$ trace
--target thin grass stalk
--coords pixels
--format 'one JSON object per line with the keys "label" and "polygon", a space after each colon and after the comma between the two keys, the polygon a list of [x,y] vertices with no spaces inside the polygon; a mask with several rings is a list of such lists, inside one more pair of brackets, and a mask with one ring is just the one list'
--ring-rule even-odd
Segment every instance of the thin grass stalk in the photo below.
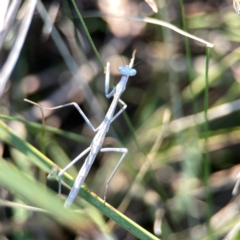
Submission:
{"label": "thin grass stalk", "polygon": [[205,151],[204,162],[204,179],[205,191],[207,203],[207,224],[209,232],[211,232],[210,225],[210,219],[212,215],[212,211],[213,207],[211,194],[210,189],[209,180],[211,172],[210,163],[210,157],[208,149],[209,128],[208,116],[209,96],[209,67],[210,49],[206,47],[206,58],[205,77],[205,85],[206,83],[204,94],[204,120],[205,120],[204,124],[205,142],[204,147]]}
{"label": "thin grass stalk", "polygon": [[79,10],[74,0],[71,0],[75,9],[75,11],[76,11],[82,25],[89,41],[98,60],[103,70],[103,72],[105,68],[100,56],[96,48],[94,43],[88,30],[85,23]]}
{"label": "thin grass stalk", "polygon": [[[179,147],[179,154],[184,160],[181,165],[182,169],[182,175],[181,179],[186,182],[187,180],[197,176],[199,170],[199,166],[201,161],[201,156],[199,147],[198,142],[198,134],[196,129],[191,129],[191,132],[177,132],[176,138],[176,142]],[[175,72],[171,69],[170,65],[168,66],[169,72],[169,84],[171,100],[171,105],[173,113],[173,118],[178,119],[182,117],[182,100],[179,94],[178,85],[178,78]],[[188,205],[190,201],[193,207],[196,207],[191,195],[187,194],[188,189],[188,185],[182,184],[184,185],[179,185],[177,191],[176,196],[177,202],[179,202],[178,206],[179,211],[187,213]],[[168,59],[172,60],[171,59],[172,52],[171,49],[171,35],[168,30],[163,29],[164,37],[167,47],[169,54]],[[166,13],[167,11],[162,10],[163,19],[166,21],[169,21],[168,17]],[[188,226],[192,226],[192,219],[188,216],[187,220],[188,222]],[[191,86],[191,79],[189,79],[190,84]],[[191,150],[194,149],[194,151]]]}
{"label": "thin grass stalk", "polygon": [[[239,61],[240,57],[240,47],[239,47],[234,50],[223,57],[216,63],[209,68],[209,84],[213,84],[216,80],[218,80],[221,75],[229,68]],[[205,73],[202,74],[200,74],[197,78],[196,77],[192,83],[192,86],[194,90],[194,94],[197,96],[203,92],[205,88]],[[182,97],[184,102],[190,102],[192,99],[192,95],[190,91],[190,87],[188,86],[182,90]]]}
{"label": "thin grass stalk", "polygon": [[[172,32],[167,28],[162,28],[163,40],[166,47],[166,57],[165,55],[167,69],[168,73],[168,78],[169,94],[171,99],[170,106],[172,113],[172,115],[174,119],[179,118],[182,116],[182,101],[179,92],[179,86],[178,77],[174,70],[171,67],[170,63],[173,59],[172,60],[173,50],[173,39]],[[183,131],[182,133],[178,133],[176,136],[176,140],[181,149],[182,149],[181,154],[187,160],[183,162],[182,166],[184,174],[188,171],[186,162],[189,157],[189,153],[187,150],[185,145],[187,141],[186,139],[186,135]],[[160,18],[167,22],[169,21],[169,15],[167,7],[167,2],[168,1],[164,0],[163,3],[164,8],[160,8]],[[182,188],[178,188],[177,193],[179,203],[180,201],[185,204],[183,198],[179,193],[184,187]],[[175,228],[180,228],[180,226],[178,221],[174,221],[174,224],[173,222]],[[163,191],[159,191],[162,198],[164,199],[163,195]],[[164,233],[167,229],[164,229],[165,225],[162,226],[162,230]],[[172,229],[168,227],[168,231],[172,231]],[[183,210],[187,207],[183,206]],[[164,195],[167,196],[167,194]]]}
{"label": "thin grass stalk", "polygon": [[[190,91],[192,95],[192,99],[193,111],[194,114],[197,113],[197,108],[196,97],[194,93],[193,88],[191,83],[192,83],[194,77],[193,72],[192,59],[189,45],[189,41],[188,37],[184,36],[184,41],[186,53],[187,59],[187,67],[188,71],[189,85]],[[181,12],[181,16],[182,20],[183,30],[187,32],[186,22],[185,17],[185,13],[184,9],[183,0],[179,0]]]}
{"label": "thin grass stalk", "polygon": [[84,14],[84,18],[97,17],[107,17],[118,18],[129,19],[135,21],[145,22],[148,23],[162,26],[170,29],[182,35],[192,39],[196,41],[200,42],[211,48],[215,45],[211,43],[193,35],[188,33],[169,23],[164,21],[153,18],[137,16],[130,16],[118,15],[114,15],[110,13],[94,12],[92,12],[85,15]]}

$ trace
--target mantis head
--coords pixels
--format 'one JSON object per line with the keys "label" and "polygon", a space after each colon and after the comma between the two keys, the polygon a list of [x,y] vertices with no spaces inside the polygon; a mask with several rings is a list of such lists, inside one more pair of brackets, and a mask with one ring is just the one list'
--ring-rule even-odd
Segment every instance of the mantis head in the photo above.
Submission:
{"label": "mantis head", "polygon": [[136,75],[137,71],[136,70],[131,68],[127,65],[123,66],[125,67],[118,67],[118,72],[125,76],[132,76]]}

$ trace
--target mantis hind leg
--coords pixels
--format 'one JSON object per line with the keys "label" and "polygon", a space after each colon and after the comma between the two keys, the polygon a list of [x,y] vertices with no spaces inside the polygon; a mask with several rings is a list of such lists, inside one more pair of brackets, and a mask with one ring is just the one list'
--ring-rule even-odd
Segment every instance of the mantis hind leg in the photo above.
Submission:
{"label": "mantis hind leg", "polygon": [[104,204],[106,201],[106,196],[108,187],[117,170],[124,159],[127,153],[128,153],[128,149],[124,148],[103,148],[99,151],[104,152],[118,152],[122,153],[122,155],[115,168],[109,178],[106,184],[105,190],[104,193]]}
{"label": "mantis hind leg", "polygon": [[91,147],[89,147],[82,152],[74,159],[64,168],[59,172],[58,177],[58,193],[60,196],[61,192],[61,178],[64,173],[73,165],[80,159],[90,151]]}

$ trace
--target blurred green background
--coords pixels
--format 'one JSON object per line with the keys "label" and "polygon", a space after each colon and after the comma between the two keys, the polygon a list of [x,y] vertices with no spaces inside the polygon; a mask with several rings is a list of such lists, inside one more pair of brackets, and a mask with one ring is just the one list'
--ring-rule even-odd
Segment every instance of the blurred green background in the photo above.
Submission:
{"label": "blurred green background", "polygon": [[[104,146],[128,148],[129,152],[108,188],[107,202],[147,230],[162,239],[224,239],[238,239],[234,232],[240,219],[238,196],[231,196],[240,168],[239,162],[240,154],[240,113],[240,63],[240,19],[233,7],[231,0],[183,1],[179,0],[133,1],[85,1],[75,0],[84,19],[85,23],[104,65],[110,61],[112,86],[116,85],[120,77],[116,67],[128,64],[134,49],[137,50],[135,63],[136,76],[129,78],[127,87],[121,98],[128,106],[125,113],[114,121],[105,139]],[[40,7],[36,8],[20,55],[0,100],[0,116],[19,138],[34,146],[61,168],[65,166],[81,152],[88,147],[94,135],[75,108],[71,107],[50,111],[44,110],[46,125],[63,131],[54,130],[46,127],[44,136],[40,109],[22,100],[27,98],[47,107],[56,106],[71,102],[77,102],[96,127],[100,124],[112,100],[106,98],[104,92],[105,74],[91,46],[71,1],[41,1],[55,25],[55,31],[42,20]],[[0,176],[0,236],[4,239],[137,239],[114,222],[105,217],[78,196],[75,202],[78,212],[73,217],[71,212],[66,210],[66,214],[59,215],[61,211],[49,215],[37,209],[29,209],[33,206],[45,209],[45,194],[55,198],[56,203],[49,201],[56,208],[61,208],[62,203],[57,195],[57,180],[46,179],[48,169],[33,162],[27,151],[22,155],[13,139],[0,131],[1,138],[0,151],[2,158]],[[121,156],[115,153],[99,153],[84,184],[98,196],[103,197],[106,182]],[[160,25],[147,23],[148,18],[158,19],[171,24],[197,37],[215,45],[209,49],[209,89],[206,89],[206,45]],[[1,66],[3,66],[11,51],[13,44],[19,33],[19,27],[26,1],[19,5],[18,14],[1,50]],[[80,161],[67,172],[74,178],[84,161]],[[147,2],[158,7],[155,14]],[[208,124],[204,118],[204,111],[208,108]],[[138,17],[138,21],[113,15],[133,17]],[[68,195],[69,189],[63,187],[63,195]],[[14,171],[20,173],[19,178],[13,178]],[[74,225],[74,221],[80,221],[85,226]],[[40,124],[32,126],[32,122]],[[27,121],[21,123],[18,119]]]}

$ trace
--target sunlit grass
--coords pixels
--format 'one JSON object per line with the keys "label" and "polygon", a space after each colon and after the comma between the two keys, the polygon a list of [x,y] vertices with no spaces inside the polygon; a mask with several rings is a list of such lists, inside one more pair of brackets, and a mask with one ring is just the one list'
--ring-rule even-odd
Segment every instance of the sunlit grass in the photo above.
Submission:
{"label": "sunlit grass", "polygon": [[[33,27],[40,37],[42,27],[36,20],[40,15],[45,25],[51,27],[51,40],[39,40],[33,51],[30,47],[28,37],[17,64],[12,73],[11,86],[7,86],[6,91],[1,99],[0,116],[6,123],[0,122],[0,137],[3,143],[0,147],[3,157],[0,161],[1,168],[0,185],[4,188],[0,204],[15,210],[13,219],[21,219],[23,226],[35,211],[58,224],[58,229],[64,226],[80,236],[85,234],[94,238],[94,230],[105,237],[118,235],[127,237],[127,231],[141,239],[207,239],[222,238],[228,235],[233,239],[238,228],[239,216],[237,208],[237,199],[231,199],[231,193],[239,168],[238,164],[239,130],[239,58],[239,18],[232,8],[223,3],[216,10],[208,3],[200,6],[195,2],[185,3],[181,0],[177,3],[171,3],[166,1],[156,2],[159,11],[150,17],[145,4],[108,2],[91,11],[80,6],[72,0],[73,5],[65,0],[53,25],[44,4],[38,1],[35,17],[29,30],[29,37],[35,36]],[[95,127],[99,125],[110,104],[104,97],[104,66],[111,56],[122,55],[130,57],[133,49],[137,49],[136,62],[141,62],[135,67],[138,72],[136,76],[130,80],[122,98],[128,105],[127,111],[112,124],[110,131],[104,142],[105,146],[125,146],[130,151],[110,185],[106,205],[102,202],[106,182],[119,159],[119,154],[100,154],[86,181],[88,188],[82,187],[72,209],[64,209],[62,198],[57,196],[57,187],[56,174],[91,143],[94,134],[88,131],[81,118],[74,111],[67,109],[46,113],[46,125],[42,134],[43,126],[35,108],[23,102],[24,98],[54,106],[73,101],[79,103]],[[63,192],[67,195],[81,165],[81,161],[63,176]],[[113,56],[111,63],[111,71],[115,70],[119,65]],[[113,86],[120,78],[112,73],[111,80]],[[60,62],[63,67],[62,72],[55,72]],[[6,200],[6,191],[11,192],[11,201]],[[52,181],[45,179],[50,172],[54,176]],[[12,49],[3,48],[7,55]],[[40,138],[44,135],[46,139],[45,143]],[[46,144],[45,150],[38,151]],[[128,230],[123,231],[118,225]],[[34,90],[29,90],[32,85]],[[105,215],[111,220],[106,220]]]}

